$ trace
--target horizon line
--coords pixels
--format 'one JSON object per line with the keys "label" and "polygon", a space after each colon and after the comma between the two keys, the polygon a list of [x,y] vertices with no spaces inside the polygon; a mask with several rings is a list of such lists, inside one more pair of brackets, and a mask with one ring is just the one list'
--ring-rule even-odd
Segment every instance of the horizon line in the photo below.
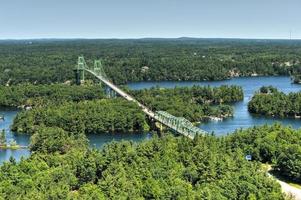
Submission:
{"label": "horizon line", "polygon": [[134,40],[153,39],[227,39],[232,40],[230,39],[243,40],[301,40],[301,38],[277,38],[251,37],[196,37],[183,36],[179,37],[42,37],[22,38],[0,38],[0,41],[10,41],[39,40]]}

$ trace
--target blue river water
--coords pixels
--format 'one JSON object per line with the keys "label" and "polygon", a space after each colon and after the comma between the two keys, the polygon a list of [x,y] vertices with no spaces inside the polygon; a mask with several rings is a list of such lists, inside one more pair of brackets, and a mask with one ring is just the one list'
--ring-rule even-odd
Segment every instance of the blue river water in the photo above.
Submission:
{"label": "blue river water", "polygon": [[[4,108],[0,107],[0,115],[4,115],[4,120],[0,120],[0,131],[5,130],[6,134],[6,139],[8,142],[12,139],[16,141],[18,145],[24,146],[28,146],[30,136],[28,135],[22,134],[18,134],[11,132],[10,127],[13,122],[13,120],[19,111],[19,110],[14,109],[10,108]],[[30,153],[28,149],[19,149],[15,150],[7,149],[0,149],[0,163],[4,162],[2,161],[8,161],[11,156],[15,158],[18,162],[20,160],[22,156],[26,158],[30,155]]]}
{"label": "blue river water", "polygon": [[[207,132],[213,132],[217,135],[222,135],[230,133],[239,128],[245,128],[258,125],[275,123],[276,122],[291,126],[297,129],[301,127],[301,119],[285,118],[287,119],[272,118],[260,116],[255,116],[250,114],[247,109],[247,104],[256,90],[257,91],[261,86],[267,86],[271,85],[286,93],[293,92],[297,92],[301,90],[301,85],[291,84],[289,77],[281,76],[283,77],[247,77],[235,78],[230,80],[218,81],[194,82],[190,81],[184,82],[171,81],[149,82],[140,82],[127,84],[129,88],[137,90],[157,86],[164,88],[172,88],[176,86],[185,86],[190,87],[194,85],[200,85],[204,86],[208,85],[212,86],[229,85],[237,85],[242,86],[244,93],[244,100],[240,102],[233,104],[235,110],[234,117],[226,119],[222,121],[211,121],[198,125]],[[137,142],[149,139],[151,135],[147,133],[136,134],[130,133],[123,133],[121,134],[94,134],[88,135],[89,142],[91,147],[101,148],[104,145],[112,141],[129,140]],[[13,122],[14,118],[18,112],[18,110],[4,108],[0,108],[0,115],[5,115],[5,120],[0,122],[0,130],[5,129],[8,140],[15,139],[19,145],[28,145],[30,136],[22,134],[15,134],[10,131],[10,126]],[[11,156],[18,160],[23,156],[27,158],[30,154],[29,149],[13,150],[0,150],[0,163],[8,160]]]}
{"label": "blue river water", "polygon": [[269,124],[277,122],[281,123],[284,125],[289,125],[297,129],[301,127],[301,119],[290,119],[286,118],[282,119],[276,118],[272,118],[252,115],[248,111],[247,105],[250,100],[255,92],[262,86],[273,86],[286,93],[292,92],[296,92],[301,91],[301,85],[295,84],[291,84],[290,78],[286,76],[271,76],[269,77],[243,77],[220,81],[190,82],[192,81],[182,82],[171,81],[155,82],[144,82],[132,83],[128,84],[129,88],[138,90],[139,89],[149,88],[157,86],[164,88],[174,88],[175,86],[188,87],[195,85],[207,86],[208,85],[212,86],[231,85],[237,85],[242,87],[244,92],[244,100],[240,102],[233,104],[234,108],[234,117],[226,119],[222,121],[210,121],[199,125],[200,128],[208,132],[213,132],[217,135],[224,135],[232,132],[240,128],[246,128],[258,125]]}

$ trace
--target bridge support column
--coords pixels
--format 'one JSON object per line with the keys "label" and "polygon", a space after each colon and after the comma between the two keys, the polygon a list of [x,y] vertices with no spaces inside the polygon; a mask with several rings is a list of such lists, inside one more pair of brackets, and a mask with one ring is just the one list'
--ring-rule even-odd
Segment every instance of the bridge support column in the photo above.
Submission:
{"label": "bridge support column", "polygon": [[105,93],[108,99],[109,98],[116,98],[116,92],[114,90],[107,86],[105,86]]}
{"label": "bridge support column", "polygon": [[77,69],[74,70],[75,77],[75,81],[76,85],[81,85],[81,80],[83,79],[81,79],[83,75],[81,74],[83,74],[83,70]]}

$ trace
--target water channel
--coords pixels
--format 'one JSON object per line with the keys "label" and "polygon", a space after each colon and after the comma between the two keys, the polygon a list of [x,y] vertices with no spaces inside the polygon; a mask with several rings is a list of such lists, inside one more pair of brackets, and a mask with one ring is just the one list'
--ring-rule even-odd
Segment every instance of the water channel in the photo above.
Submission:
{"label": "water channel", "polygon": [[[195,85],[200,85],[204,86],[208,85],[212,86],[229,85],[237,85],[242,86],[244,93],[244,100],[240,102],[233,104],[235,110],[234,117],[226,119],[222,121],[208,121],[210,122],[200,124],[200,128],[201,128],[209,132],[213,132],[217,135],[222,135],[233,132],[236,129],[241,128],[245,128],[257,125],[268,124],[278,122],[284,125],[289,125],[297,129],[301,127],[301,119],[287,119],[271,118],[251,115],[247,109],[247,104],[256,90],[257,91],[263,85],[267,86],[271,85],[286,93],[301,91],[301,85],[291,84],[289,77],[282,76],[284,77],[247,77],[235,78],[230,80],[218,81],[194,82],[193,81],[181,82],[171,81],[149,82],[140,82],[127,84],[129,88],[137,90],[157,86],[164,88],[172,88],[176,86],[185,86],[189,87]],[[91,147],[101,148],[105,144],[112,141],[129,140],[137,142],[148,139],[152,136],[148,133],[138,134],[134,134],[130,133],[126,134],[94,134],[88,136]],[[0,130],[5,129],[7,136],[7,140],[14,139],[19,145],[29,145],[29,135],[11,133],[9,126],[13,123],[14,118],[19,111],[15,109],[0,108],[0,115],[5,115],[5,120],[0,122]],[[13,150],[0,150],[0,163],[8,160],[12,156],[18,161],[22,156],[27,157],[31,154],[27,149]]]}

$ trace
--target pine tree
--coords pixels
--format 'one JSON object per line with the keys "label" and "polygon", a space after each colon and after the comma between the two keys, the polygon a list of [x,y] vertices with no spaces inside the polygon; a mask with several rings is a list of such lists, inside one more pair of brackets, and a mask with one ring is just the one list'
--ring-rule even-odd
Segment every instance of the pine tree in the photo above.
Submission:
{"label": "pine tree", "polygon": [[6,144],[6,136],[4,128],[1,132],[0,137],[0,144],[1,146],[5,146]]}

